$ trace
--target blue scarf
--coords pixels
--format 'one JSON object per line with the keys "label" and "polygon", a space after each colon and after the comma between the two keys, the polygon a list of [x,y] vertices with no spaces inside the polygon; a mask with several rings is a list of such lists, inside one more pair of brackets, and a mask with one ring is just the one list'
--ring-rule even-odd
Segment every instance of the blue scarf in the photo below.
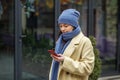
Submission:
{"label": "blue scarf", "polygon": [[[80,33],[80,27],[78,27],[74,30],[71,32],[64,33],[60,35],[60,36],[57,42],[55,47],[55,51],[57,54],[63,54],[64,51],[72,39],[73,38]],[[52,62],[52,72],[51,72],[51,80],[57,80],[57,74],[58,74],[59,62],[53,60],[53,62]],[[63,40],[65,40],[63,41]],[[65,42],[64,41],[65,41]]]}

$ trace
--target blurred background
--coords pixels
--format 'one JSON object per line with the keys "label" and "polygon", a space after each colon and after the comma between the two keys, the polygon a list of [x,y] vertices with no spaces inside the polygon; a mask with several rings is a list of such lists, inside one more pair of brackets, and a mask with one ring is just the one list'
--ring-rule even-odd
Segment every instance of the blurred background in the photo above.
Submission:
{"label": "blurred background", "polygon": [[79,23],[81,27],[82,31],[86,36],[90,36],[91,35],[95,37],[96,38],[97,46],[95,46],[99,49],[100,53],[100,56],[99,56],[102,62],[102,68],[100,77],[101,76],[108,76],[115,75],[120,73],[120,19],[120,1],[118,0],[0,0],[0,80],[48,80],[48,76],[51,63],[51,58],[47,50],[50,49],[54,48],[54,47],[57,37],[59,30],[57,23],[57,19],[59,15],[64,9],[73,8],[77,9],[80,13],[80,18]]}

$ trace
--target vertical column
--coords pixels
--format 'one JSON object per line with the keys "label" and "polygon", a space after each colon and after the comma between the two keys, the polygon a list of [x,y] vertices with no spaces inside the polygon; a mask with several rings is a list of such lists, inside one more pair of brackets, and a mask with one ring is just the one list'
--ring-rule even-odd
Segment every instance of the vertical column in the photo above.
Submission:
{"label": "vertical column", "polygon": [[22,41],[21,36],[22,32],[21,34],[22,30],[21,32],[22,25],[20,24],[22,24],[21,19],[21,10],[22,6],[20,0],[14,0],[15,8],[14,7],[15,11],[14,10],[15,14],[15,22],[14,20],[15,24],[15,50],[14,63],[15,67],[14,65],[14,80],[22,80],[21,76],[22,78],[22,72],[21,74],[22,70],[22,62],[21,64],[22,56]]}
{"label": "vertical column", "polygon": [[[55,42],[57,38],[59,30],[57,22],[58,17],[60,13],[60,0],[54,0],[54,9],[55,13],[54,17],[55,15],[54,21],[55,19],[54,23],[55,21],[54,32],[54,37],[55,41],[53,42]],[[56,43],[54,43],[54,44],[55,44]]]}
{"label": "vertical column", "polygon": [[117,64],[117,71],[119,71],[120,73],[120,0],[118,0],[118,19],[117,32],[117,47],[116,45],[117,49],[116,47],[117,51],[116,49],[117,54],[116,52]]}
{"label": "vertical column", "polygon": [[103,20],[102,33],[102,44],[103,42],[102,50],[103,52],[107,52],[107,44],[106,35],[107,37],[106,32],[106,25],[107,27],[106,22],[106,13],[107,15],[106,6],[106,0],[102,0],[102,13],[103,17],[102,15]]}
{"label": "vertical column", "polygon": [[94,6],[93,1],[95,0],[87,0],[87,7],[88,5],[87,14],[87,36],[91,35],[94,36],[94,13],[93,4]]}
{"label": "vertical column", "polygon": [[102,8],[103,14],[103,18],[104,22],[103,20],[103,25],[104,25],[102,30],[103,34],[102,35],[106,37],[106,0],[102,0]]}

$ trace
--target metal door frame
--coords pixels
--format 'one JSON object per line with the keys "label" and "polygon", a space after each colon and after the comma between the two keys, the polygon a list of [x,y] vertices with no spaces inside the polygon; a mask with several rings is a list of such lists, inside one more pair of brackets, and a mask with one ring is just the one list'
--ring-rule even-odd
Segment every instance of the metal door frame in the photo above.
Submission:
{"label": "metal door frame", "polygon": [[117,43],[116,50],[116,56],[117,60],[116,61],[116,65],[117,67],[116,68],[119,73],[120,73],[120,48],[119,50],[120,46],[120,34],[119,36],[120,32],[120,1],[118,0],[117,7],[118,5],[117,16],[118,16],[117,21],[117,40],[116,45]]}
{"label": "metal door frame", "polygon": [[21,12],[22,14],[21,10],[22,8],[21,1],[19,0],[14,0],[14,11],[15,19],[14,17],[15,22],[14,20],[15,24],[14,22],[15,26],[15,49],[14,64],[14,80],[22,80],[22,36],[21,38],[22,32],[22,28],[21,30],[22,26]]}

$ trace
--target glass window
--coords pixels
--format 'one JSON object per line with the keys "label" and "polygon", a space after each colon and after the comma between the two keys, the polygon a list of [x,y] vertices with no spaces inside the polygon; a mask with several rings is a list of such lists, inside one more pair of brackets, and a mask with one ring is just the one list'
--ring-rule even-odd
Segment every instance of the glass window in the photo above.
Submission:
{"label": "glass window", "polygon": [[54,45],[53,44],[54,41],[53,38],[54,31],[53,33],[54,27],[54,13],[53,9],[54,5],[53,4],[53,0],[25,0],[27,1],[22,1],[22,2],[24,6],[22,10],[22,30],[24,35],[27,37],[23,38],[23,47],[22,45],[23,52],[22,67],[23,71],[22,76],[23,74],[22,79],[25,80],[48,80],[48,76],[50,67],[51,61],[52,60],[48,52],[48,49],[52,49]]}
{"label": "glass window", "polygon": [[113,73],[112,74],[115,72],[116,62],[115,63],[116,59],[116,35],[117,31],[116,33],[117,15],[117,0],[98,0],[99,3],[97,4],[96,11],[96,29],[95,33],[96,31],[97,47],[98,47],[100,51],[100,55],[102,62],[102,69],[103,67],[102,72],[104,76],[105,73],[105,75]]}
{"label": "glass window", "polygon": [[14,30],[14,5],[13,0],[0,0],[0,80],[13,80],[14,78],[14,56],[15,52],[14,49],[15,51],[14,42],[14,35],[15,37]]}

